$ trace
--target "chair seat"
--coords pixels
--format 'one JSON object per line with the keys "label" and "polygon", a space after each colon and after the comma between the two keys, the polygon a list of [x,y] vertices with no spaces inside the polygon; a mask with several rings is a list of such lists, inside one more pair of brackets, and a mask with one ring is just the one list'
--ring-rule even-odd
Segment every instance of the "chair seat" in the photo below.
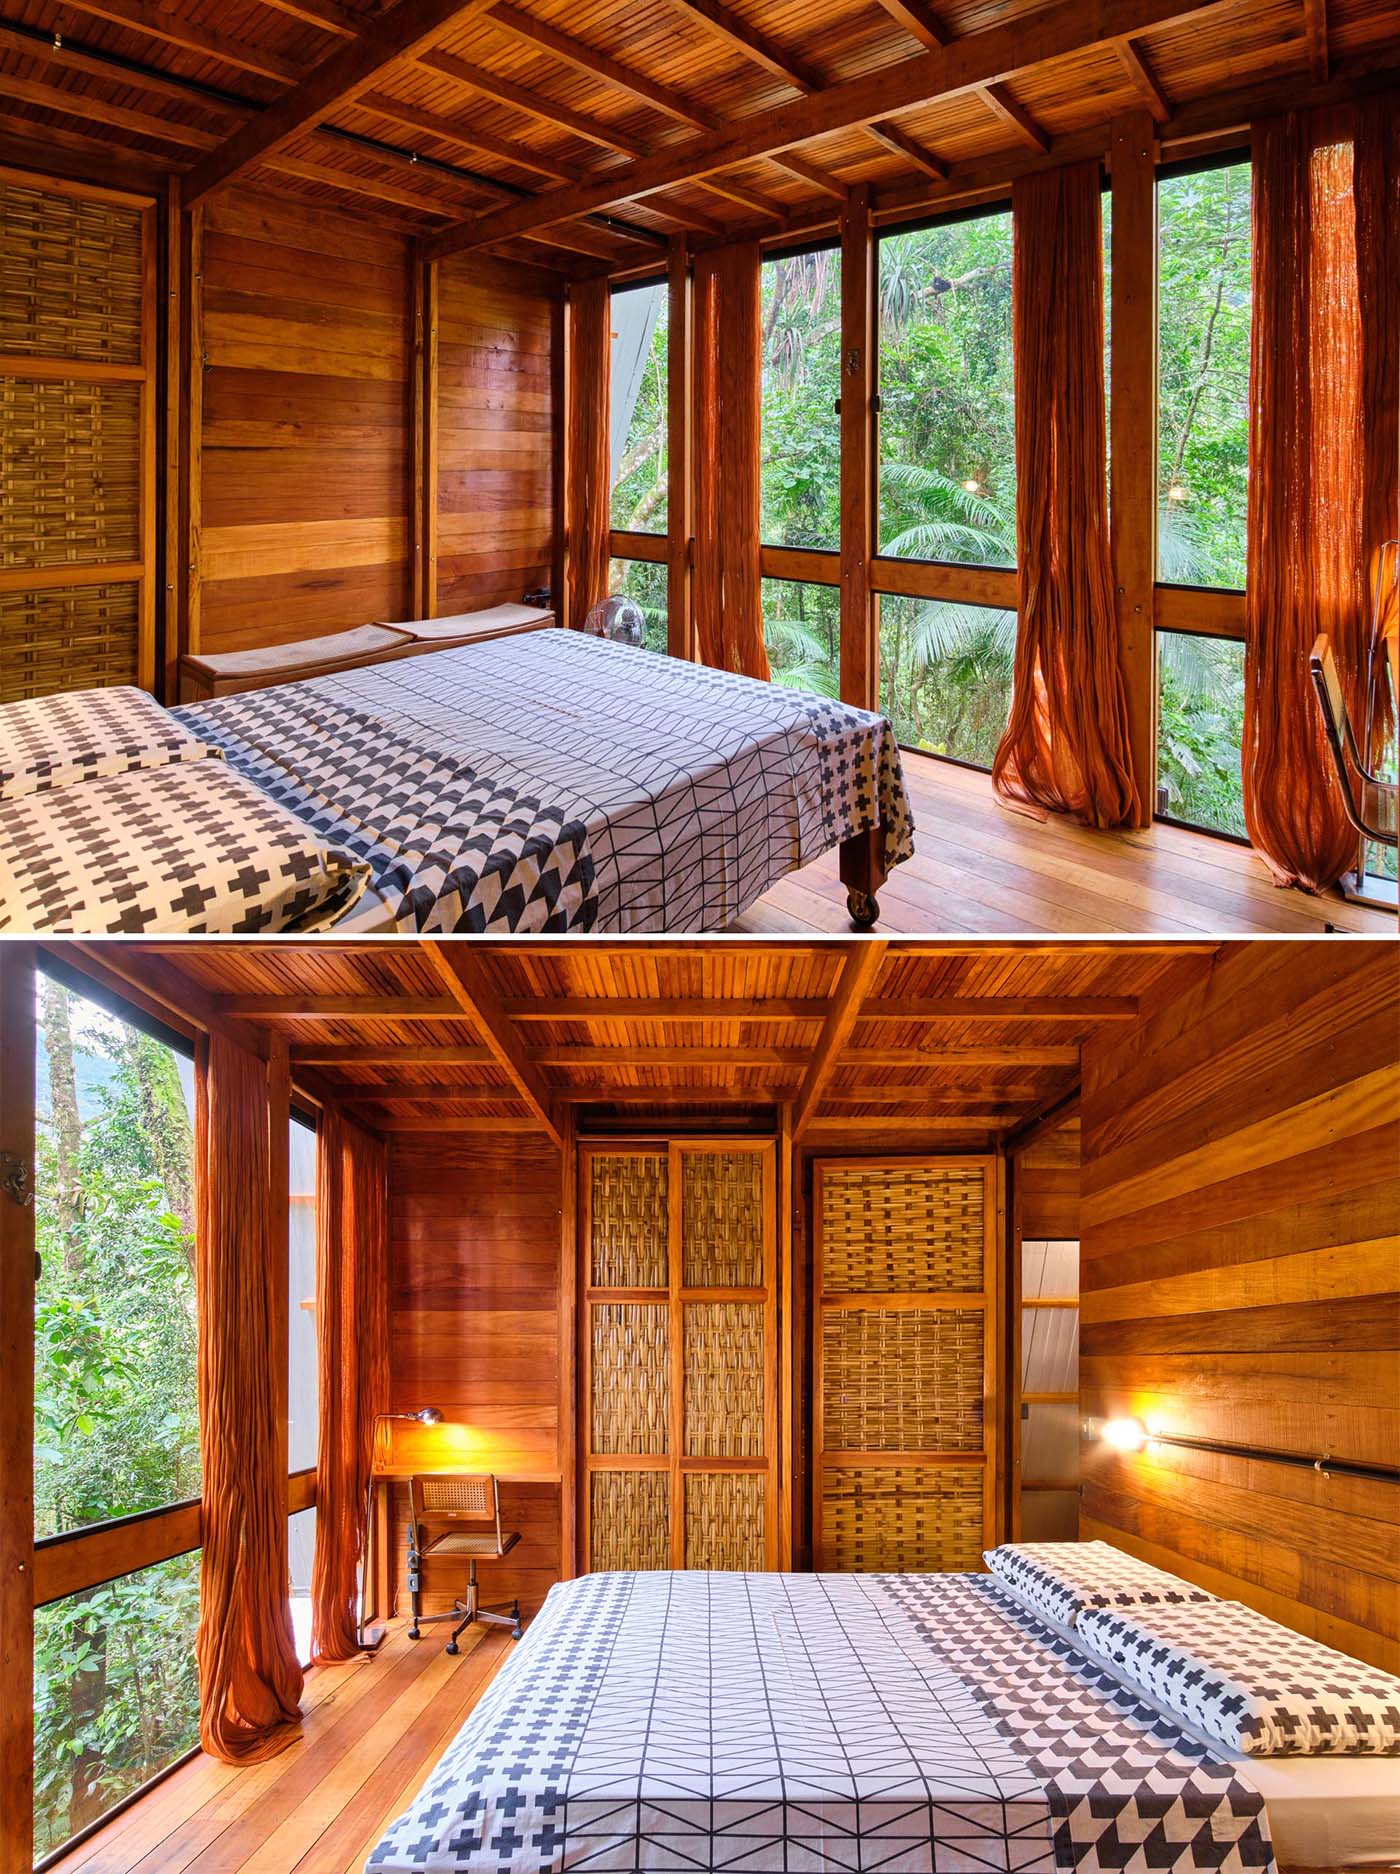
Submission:
{"label": "chair seat", "polygon": [[1394,845],[1397,840],[1397,786],[1393,783],[1368,783],[1363,787],[1363,814],[1369,826],[1374,828],[1382,841]]}
{"label": "chair seat", "polygon": [[521,1539],[519,1532],[503,1533],[498,1544],[494,1531],[476,1534],[450,1531],[429,1540],[419,1552],[423,1555],[454,1555],[479,1558],[505,1556]]}

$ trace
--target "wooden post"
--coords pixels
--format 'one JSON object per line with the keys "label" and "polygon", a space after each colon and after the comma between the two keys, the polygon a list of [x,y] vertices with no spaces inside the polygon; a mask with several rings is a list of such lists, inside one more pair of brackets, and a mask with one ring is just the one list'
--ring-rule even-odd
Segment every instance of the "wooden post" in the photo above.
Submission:
{"label": "wooden post", "polygon": [[180,217],[182,302],[180,336],[180,433],[182,437],[179,479],[178,557],[180,576],[178,602],[180,625],[179,651],[194,654],[200,650],[202,450],[204,350],[203,323],[203,208],[196,207]]}
{"label": "wooden post", "polygon": [[1121,666],[1127,691],[1131,758],[1139,799],[1138,826],[1152,824],[1156,784],[1156,654],[1154,620],[1157,501],[1157,334],[1156,125],[1145,109],[1114,119],[1111,133],[1112,236],[1111,352],[1112,368],[1111,447],[1111,542]]}
{"label": "wooden post", "polygon": [[277,1399],[276,1432],[278,1443],[277,1467],[279,1476],[285,1478],[289,1471],[289,1291],[290,1135],[290,1095],[291,1087],[288,1044],[284,1034],[274,1032],[269,1034],[267,1066],[269,1121],[269,1171],[267,1195],[268,1225],[273,1261],[272,1291],[269,1299],[274,1385]]}
{"label": "wooden post", "polygon": [[568,491],[566,433],[569,396],[568,310],[566,289],[562,285],[553,302],[551,323],[552,479],[553,549],[551,571],[551,602],[558,625],[568,625],[566,598],[568,562]]}
{"label": "wooden post", "polygon": [[668,269],[668,477],[667,614],[668,653],[692,661],[695,654],[692,591],[694,513],[692,448],[694,376],[693,298],[688,241],[680,235],[671,241]]}
{"label": "wooden post", "polygon": [[575,1419],[578,1329],[577,1308],[578,1249],[578,1161],[575,1106],[565,1105],[561,1114],[560,1239],[558,1289],[558,1396],[557,1451],[560,1474],[560,1579],[571,1579],[577,1572],[577,1477],[578,1429]]}
{"label": "wooden post", "polygon": [[870,190],[863,184],[849,193],[841,218],[842,347],[840,445],[840,533],[841,539],[840,694],[843,701],[867,709],[875,709],[878,692],[878,650],[870,572],[874,527],[873,460],[872,446],[875,368],[875,245],[870,216]]}
{"label": "wooden post", "polygon": [[0,1759],[4,1764],[5,1796],[0,1805],[0,1871],[29,1870],[33,1860],[33,1476],[35,1255],[33,1194],[35,1035],[34,948],[26,942],[0,945]]}
{"label": "wooden post", "polygon": [[414,618],[431,619],[437,611],[438,476],[438,262],[423,259],[416,245],[411,264],[413,297],[412,380],[413,529],[412,602]]}
{"label": "wooden post", "polygon": [[795,1205],[794,1178],[793,1106],[789,1100],[781,1106],[778,1148],[778,1285],[780,1352],[779,1380],[781,1421],[779,1461],[779,1569],[789,1571],[793,1567],[795,1492],[795,1380],[793,1227]]}
{"label": "wooden post", "polygon": [[183,363],[183,334],[186,287],[182,271],[185,258],[179,176],[167,178],[165,204],[163,341],[165,384],[164,448],[162,453],[163,561],[160,572],[160,640],[161,698],[170,705],[179,701],[178,664],[181,652],[183,623],[180,609],[182,537],[181,514]]}

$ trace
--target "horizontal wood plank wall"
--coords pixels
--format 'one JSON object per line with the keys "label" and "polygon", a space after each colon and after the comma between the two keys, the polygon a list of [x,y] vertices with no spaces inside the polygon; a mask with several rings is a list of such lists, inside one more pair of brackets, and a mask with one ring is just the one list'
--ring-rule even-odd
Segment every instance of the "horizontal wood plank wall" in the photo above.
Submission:
{"label": "horizontal wood plank wall", "polygon": [[554,444],[556,308],[562,289],[552,275],[469,255],[437,267],[437,397],[436,401],[437,553],[433,615],[446,615],[520,599],[527,589],[551,587],[555,542]]}
{"label": "horizontal wood plank wall", "polygon": [[[1136,1415],[1164,1431],[1304,1453],[1392,1463],[1400,1442],[1397,1120],[1397,973],[1389,944],[1252,945],[1226,952],[1208,980],[1161,1010],[1122,1044],[1090,1043],[1084,1048],[1081,1401],[1087,1415]],[[1086,1446],[1081,1536],[1101,1537],[1366,1660],[1400,1669],[1400,1491],[1393,1485],[1163,1446],[1129,1457]]]}
{"label": "horizontal wood plank wall", "polygon": [[[496,1472],[521,1477],[557,1478],[561,1463],[558,1399],[561,1166],[558,1150],[519,1129],[498,1135],[400,1136],[393,1141],[391,1173],[390,1408],[408,1411],[436,1405],[447,1421],[441,1428],[392,1427],[394,1467]],[[557,1480],[502,1485],[502,1522],[524,1539],[506,1562],[481,1564],[482,1598],[488,1604],[519,1593],[523,1607],[536,1608],[560,1573],[560,1506]],[[429,1562],[424,1569],[425,1608],[439,1610],[465,1585],[465,1565]],[[394,1572],[402,1609],[407,1606],[404,1578],[406,1487],[395,1487]]]}
{"label": "horizontal wood plank wall", "polygon": [[1023,1240],[1069,1241],[1077,1239],[1080,1232],[1080,1168],[1081,1128],[1078,1120],[1070,1120],[1017,1155],[1016,1170],[1020,1209],[1020,1234]]}
{"label": "horizontal wood plank wall", "polygon": [[408,241],[387,230],[326,211],[323,206],[235,190],[216,193],[205,205],[200,297],[204,360],[200,520],[196,559],[199,587],[191,649],[209,653],[279,643],[370,622],[400,620],[410,615],[410,472],[411,280]]}

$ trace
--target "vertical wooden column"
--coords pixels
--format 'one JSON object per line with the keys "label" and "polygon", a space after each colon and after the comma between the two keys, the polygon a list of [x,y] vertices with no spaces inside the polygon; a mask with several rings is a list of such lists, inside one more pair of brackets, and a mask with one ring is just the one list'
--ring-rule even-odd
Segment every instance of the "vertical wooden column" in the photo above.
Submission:
{"label": "vertical wooden column", "polygon": [[577,1572],[577,1467],[579,1432],[577,1388],[578,1292],[578,1165],[576,1108],[570,1103],[561,1108],[560,1245],[558,1323],[558,1356],[559,1360],[557,1446],[560,1475],[560,1579],[571,1579]]}
{"label": "vertical wooden column", "polygon": [[568,563],[568,543],[567,522],[569,496],[565,436],[569,398],[569,357],[567,301],[566,289],[562,285],[553,301],[551,323],[552,479],[551,492],[553,543],[551,570],[551,602],[559,625],[568,625],[566,598]]}
{"label": "vertical wooden column", "polygon": [[0,1805],[0,1871],[27,1870],[33,1862],[33,1433],[35,1269],[33,1187],[34,1139],[34,948],[28,943],[0,945],[0,1759],[4,1765],[5,1793]]}
{"label": "vertical wooden column", "polygon": [[269,1036],[267,1067],[269,1127],[269,1172],[266,1198],[269,1234],[273,1260],[273,1291],[270,1297],[273,1374],[277,1402],[278,1474],[285,1478],[289,1471],[289,1320],[290,1122],[290,1098],[291,1086],[288,1043],[281,1033]]}
{"label": "vertical wooden column", "polygon": [[1156,783],[1156,655],[1154,621],[1157,497],[1157,246],[1155,182],[1156,126],[1146,110],[1115,119],[1111,131],[1112,241],[1111,350],[1112,370],[1110,527],[1121,666],[1127,691],[1131,756],[1139,800],[1138,826],[1152,823]]}
{"label": "vertical wooden column", "polygon": [[413,314],[412,413],[413,616],[424,620],[435,616],[437,599],[438,467],[438,262],[423,259],[416,244],[411,261]]}
{"label": "vertical wooden column", "polygon": [[163,501],[159,668],[161,673],[160,698],[170,705],[178,701],[178,662],[182,646],[180,598],[182,583],[181,481],[183,456],[182,417],[183,378],[182,349],[186,284],[183,275],[184,250],[179,176],[168,177],[164,202],[164,301],[161,327],[165,384],[164,443],[162,454],[162,497]]}
{"label": "vertical wooden column", "polygon": [[694,661],[695,652],[692,594],[694,514],[693,455],[694,338],[693,298],[688,241],[682,235],[671,240],[668,266],[668,431],[667,625],[669,655]]}
{"label": "vertical wooden column", "polygon": [[178,491],[178,549],[179,587],[177,597],[179,625],[178,652],[198,653],[201,643],[200,621],[203,389],[204,363],[203,304],[203,208],[198,206],[180,216],[182,302],[179,350],[180,396],[179,426],[181,438]]}
{"label": "vertical wooden column", "polygon": [[795,1330],[793,1314],[795,1302],[794,1259],[795,1167],[793,1102],[786,1102],[781,1106],[778,1145],[778,1235],[779,1375],[780,1409],[778,1567],[785,1572],[793,1568],[796,1451],[795,1428]]}
{"label": "vertical wooden column", "polygon": [[873,710],[878,695],[878,649],[870,571],[874,529],[873,438],[875,370],[875,250],[867,184],[849,192],[841,219],[842,349],[840,447],[840,527],[841,613],[840,692],[842,701]]}

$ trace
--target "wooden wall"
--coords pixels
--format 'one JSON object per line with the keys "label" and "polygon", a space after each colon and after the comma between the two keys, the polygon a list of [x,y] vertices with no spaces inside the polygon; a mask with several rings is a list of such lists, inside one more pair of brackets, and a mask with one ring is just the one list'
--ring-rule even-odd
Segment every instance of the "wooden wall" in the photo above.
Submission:
{"label": "wooden wall", "polygon": [[1081,1126],[1076,1118],[1041,1138],[1017,1155],[1015,1181],[1020,1210],[1020,1234],[1024,1240],[1076,1240],[1080,1232],[1080,1184]]}
{"label": "wooden wall", "polygon": [[[1087,1414],[1130,1414],[1190,1436],[1393,1464],[1400,1442],[1400,1274],[1397,1269],[1400,1072],[1396,1062],[1397,976],[1393,946],[1332,941],[1228,949],[1207,980],[1154,1014],[1122,1043],[1096,1042],[1084,1048],[1081,1396]],[[1400,1662],[1400,1492],[1392,1485],[1165,1447],[1118,1458],[1099,1445],[1086,1449],[1081,1535],[1104,1538],[1342,1649],[1397,1670]]]}
{"label": "wooden wall", "polygon": [[411,303],[408,241],[387,230],[307,203],[234,189],[211,196],[204,214],[202,288],[196,299],[197,334],[206,363],[200,390],[197,583],[189,648],[211,652],[284,642],[342,627],[408,616],[411,590],[409,568]]}
{"label": "wooden wall", "polygon": [[[390,1408],[401,1411],[436,1405],[449,1422],[442,1428],[395,1427],[394,1468],[484,1470],[543,1481],[502,1485],[503,1520],[525,1538],[506,1563],[481,1565],[484,1602],[520,1594],[523,1606],[538,1606],[560,1569],[559,1314],[561,1170],[559,1154],[542,1136],[522,1129],[498,1134],[395,1135],[391,1159]],[[465,1582],[465,1567],[429,1564],[425,1574],[428,1609],[442,1606]],[[396,1489],[394,1532],[396,1573],[403,1574],[407,1490]]]}

